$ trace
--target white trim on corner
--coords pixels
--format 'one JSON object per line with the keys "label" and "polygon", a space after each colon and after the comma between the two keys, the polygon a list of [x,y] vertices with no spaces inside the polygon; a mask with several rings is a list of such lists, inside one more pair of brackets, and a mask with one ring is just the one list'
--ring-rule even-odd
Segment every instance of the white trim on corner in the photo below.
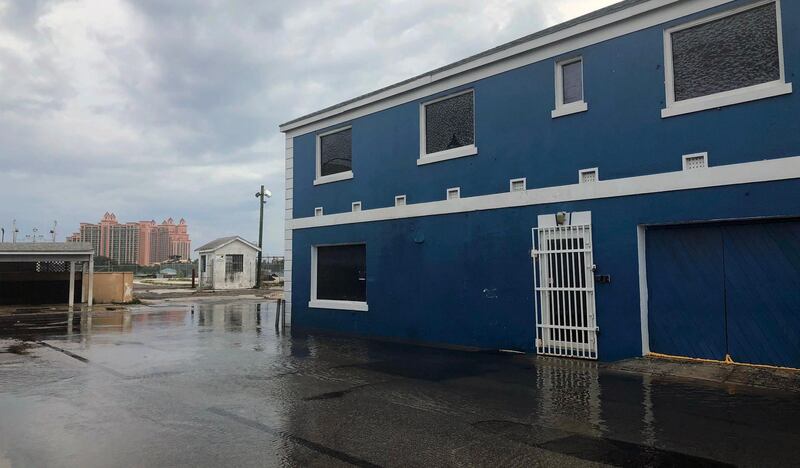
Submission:
{"label": "white trim on corner", "polygon": [[[749,102],[789,94],[793,92],[792,83],[786,83],[781,13],[781,5],[780,0],[765,0],[731,9],[693,21],[663,30],[666,106],[661,112],[661,117],[666,118]],[[745,11],[766,5],[774,2],[776,7],[777,41],[780,77],[774,81],[680,101],[675,101],[674,82],[674,72],[672,46],[672,34],[677,32],[741,13]]]}
{"label": "white trim on corner", "polygon": [[[316,154],[316,169],[315,178],[313,184],[317,185],[345,180],[353,178],[353,172],[352,170],[321,176],[321,138],[326,136],[344,131],[352,128],[352,125],[345,125],[334,129],[317,134],[315,138]],[[351,151],[351,165],[352,163],[352,149]]]}
{"label": "white trim on corner", "polygon": [[599,181],[588,184],[575,184],[534,189],[512,193],[507,192],[450,200],[417,203],[399,207],[375,208],[356,213],[346,212],[317,217],[298,218],[290,221],[293,230],[318,227],[430,216],[566,202],[610,198],[734,185],[795,179],[800,179],[800,156],[796,156],[711,167],[695,171],[680,171]]}
{"label": "white trim on corner", "polygon": [[419,135],[420,151],[417,166],[422,165],[469,156],[476,155],[478,151],[475,143],[459,147],[432,153],[427,153],[426,134],[426,106],[449,99],[466,94],[472,94],[473,118],[473,139],[475,134],[475,100],[474,89],[470,88],[456,92],[434,99],[419,103]]}
{"label": "white trim on corner", "polygon": [[[526,178],[522,178],[511,179],[509,182],[509,192],[523,192],[528,189],[527,188]],[[519,183],[521,182],[522,184],[522,189],[520,190],[514,190],[514,185],[515,183]]]}
{"label": "white trim on corner", "polygon": [[638,264],[639,284],[640,306],[640,315],[642,354],[644,357],[650,353],[649,338],[649,326],[648,319],[649,315],[648,304],[649,299],[648,294],[646,259],[646,226],[637,226],[637,242]]}
{"label": "white trim on corner", "polygon": [[[588,111],[588,104],[585,99],[584,66],[584,61],[582,56],[578,56],[555,62],[555,108],[551,113],[551,118],[555,118]],[[581,61],[581,90],[582,100],[564,104],[563,73],[563,66]]]}

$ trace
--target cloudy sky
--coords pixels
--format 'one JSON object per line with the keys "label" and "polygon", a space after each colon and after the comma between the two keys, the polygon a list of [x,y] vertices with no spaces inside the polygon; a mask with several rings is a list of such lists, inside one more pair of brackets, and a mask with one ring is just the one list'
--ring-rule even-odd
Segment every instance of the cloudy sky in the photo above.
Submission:
{"label": "cloudy sky", "polygon": [[16,218],[22,239],[36,227],[43,233],[57,219],[59,240],[77,229],[79,221],[95,222],[107,211],[115,212],[121,221],[187,219],[194,247],[214,237],[231,234],[257,239],[258,205],[254,195],[262,182],[275,193],[266,210],[265,248],[268,254],[280,254],[283,224],[283,139],[276,126],[287,120],[426,71],[609,4],[616,0],[306,0],[278,1],[198,0],[0,0],[0,224],[9,236],[12,220]]}

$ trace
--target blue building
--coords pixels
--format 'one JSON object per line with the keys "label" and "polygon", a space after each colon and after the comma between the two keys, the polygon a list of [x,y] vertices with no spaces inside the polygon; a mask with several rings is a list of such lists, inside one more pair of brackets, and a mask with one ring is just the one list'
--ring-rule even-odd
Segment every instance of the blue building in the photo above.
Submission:
{"label": "blue building", "polygon": [[285,123],[279,128],[286,134],[286,293],[294,327],[403,341],[559,355],[608,361],[654,353],[800,368],[800,100],[790,83],[800,70],[800,2],[784,0],[628,0],[408,80]]}

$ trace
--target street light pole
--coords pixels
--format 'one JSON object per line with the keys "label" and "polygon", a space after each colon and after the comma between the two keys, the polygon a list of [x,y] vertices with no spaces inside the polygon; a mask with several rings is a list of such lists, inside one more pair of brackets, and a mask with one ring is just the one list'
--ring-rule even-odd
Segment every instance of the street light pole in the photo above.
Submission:
{"label": "street light pole", "polygon": [[260,191],[254,195],[259,198],[260,206],[259,234],[258,245],[259,249],[257,259],[256,285],[256,289],[260,289],[261,287],[262,254],[263,229],[264,207],[266,202],[265,198],[271,197],[271,193],[269,190],[265,190],[264,185],[261,185]]}

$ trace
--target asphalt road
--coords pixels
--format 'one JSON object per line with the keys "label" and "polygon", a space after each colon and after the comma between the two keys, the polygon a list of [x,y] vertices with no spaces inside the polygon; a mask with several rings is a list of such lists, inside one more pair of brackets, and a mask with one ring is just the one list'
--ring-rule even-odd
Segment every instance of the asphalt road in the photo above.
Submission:
{"label": "asphalt road", "polygon": [[273,328],[274,304],[233,300],[225,302],[168,305],[74,316],[59,316],[0,331],[0,366],[0,467],[219,466],[684,466],[797,466],[800,462],[800,399],[799,394],[673,378],[657,378],[602,370],[594,363],[510,355],[453,351],[326,336],[277,334]]}

